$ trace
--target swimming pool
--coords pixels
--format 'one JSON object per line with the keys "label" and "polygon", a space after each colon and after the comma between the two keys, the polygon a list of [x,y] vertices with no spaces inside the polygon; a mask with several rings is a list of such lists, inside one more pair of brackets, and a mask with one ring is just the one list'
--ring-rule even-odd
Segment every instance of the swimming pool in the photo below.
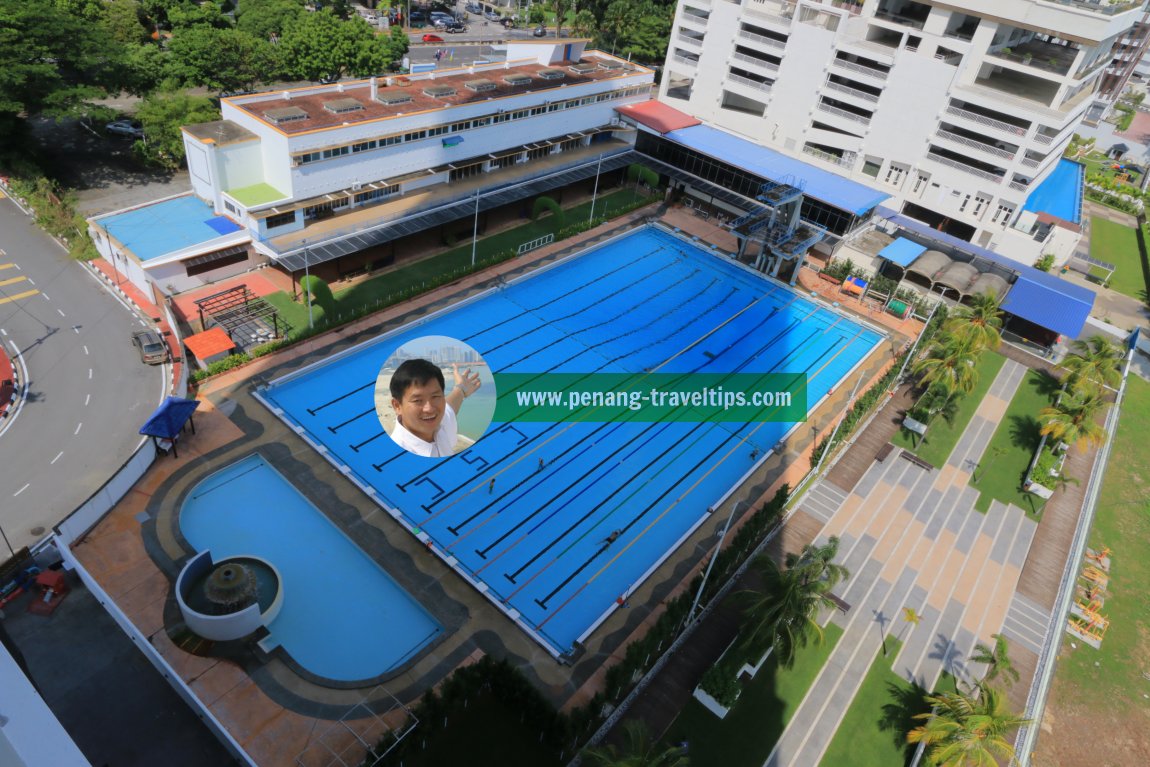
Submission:
{"label": "swimming pool", "polygon": [[381,363],[407,339],[438,333],[468,342],[499,373],[593,372],[756,373],[782,372],[808,375],[808,404],[813,407],[875,348],[883,336],[725,258],[711,254],[668,232],[648,227],[416,324],[271,383],[261,396],[268,405],[553,654],[567,655],[707,517],[711,508],[796,425],[792,423],[494,423],[479,443],[452,458],[432,463],[398,449],[382,430],[374,412],[372,386]]}
{"label": "swimming pool", "polygon": [[383,675],[411,659],[443,630],[431,616],[264,459],[256,454],[230,465],[196,484],[181,508],[179,523],[184,538],[199,551],[210,550],[215,561],[238,556],[256,556],[273,564],[282,578],[283,601],[281,610],[268,627],[270,636],[260,643],[267,651],[279,646],[302,667],[315,675],[342,682],[369,680]]}
{"label": "swimming pool", "polygon": [[1081,224],[1081,211],[1085,166],[1063,157],[1056,165],[1049,175],[1028,197],[1022,210],[1036,212],[1044,212],[1074,224]]}

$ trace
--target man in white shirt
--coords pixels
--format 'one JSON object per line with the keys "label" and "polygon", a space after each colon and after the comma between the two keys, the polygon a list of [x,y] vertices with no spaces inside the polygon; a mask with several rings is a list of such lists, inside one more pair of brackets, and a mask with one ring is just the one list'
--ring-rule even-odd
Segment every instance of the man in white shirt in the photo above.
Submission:
{"label": "man in white shirt", "polygon": [[458,425],[456,416],[464,400],[481,386],[480,376],[468,369],[461,375],[457,364],[453,364],[454,387],[450,395],[445,395],[445,381],[441,368],[425,359],[411,359],[402,363],[392,376],[389,386],[397,422],[391,436],[400,447],[414,454],[427,457],[445,457],[453,455],[458,437]]}

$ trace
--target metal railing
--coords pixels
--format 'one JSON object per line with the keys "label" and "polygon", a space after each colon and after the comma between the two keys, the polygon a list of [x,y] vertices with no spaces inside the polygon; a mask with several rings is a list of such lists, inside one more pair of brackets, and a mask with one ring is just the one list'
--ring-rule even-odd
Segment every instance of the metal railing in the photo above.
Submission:
{"label": "metal railing", "polygon": [[1018,126],[991,118],[954,106],[948,106],[945,111],[949,114],[955,115],[1016,135],[1022,136],[1026,134],[1026,129]]}
{"label": "metal railing", "polygon": [[875,18],[891,21],[906,26],[921,30],[924,27],[925,21],[915,19],[879,8],[875,13]]}
{"label": "metal railing", "polygon": [[830,81],[826,81],[826,87],[831,90],[850,95],[874,103],[878,102],[879,96],[857,89]]}
{"label": "metal railing", "polygon": [[672,56],[672,60],[677,63],[683,64],[692,67],[697,67],[699,62],[697,59],[693,60],[676,54]]}
{"label": "metal railing", "polygon": [[836,107],[831,106],[820,101],[816,106],[819,110],[856,122],[866,125],[870,124],[870,118],[865,116],[856,114]]}
{"label": "metal railing", "polygon": [[779,66],[768,61],[744,54],[738,53],[733,53],[732,58],[739,61],[752,64],[775,73],[779,72]]}
{"label": "metal railing", "polygon": [[760,44],[779,49],[784,49],[786,46],[786,42],[777,40],[772,38],[743,30],[739,30],[736,37]]}
{"label": "metal railing", "polygon": [[888,77],[888,73],[877,69],[836,58],[833,62],[833,65],[841,68],[871,76],[885,81]]}
{"label": "metal railing", "polygon": [[694,37],[683,32],[678,32],[676,36],[678,40],[693,44],[697,46],[702,47],[704,41],[702,37]]}
{"label": "metal railing", "polygon": [[1021,164],[1027,167],[1038,167],[1041,161],[1028,158],[1024,158],[1021,162]]}
{"label": "metal railing", "polygon": [[754,80],[753,79],[730,73],[729,72],[726,79],[761,91],[770,92],[772,88],[770,84]]}
{"label": "metal railing", "polygon": [[932,160],[939,163],[996,183],[1002,183],[1003,177],[973,167],[953,160],[933,152],[928,151],[927,157]]}
{"label": "metal railing", "polygon": [[1010,188],[1015,190],[1025,192],[1029,190],[1029,186],[1025,184],[1020,183],[1012,181],[1008,184]]}
{"label": "metal railing", "polygon": [[997,147],[962,136],[944,129],[939,129],[936,135],[975,149],[981,150],[1002,158],[1010,160],[1014,158],[1016,153],[1001,149]]}
{"label": "metal railing", "polygon": [[1055,137],[1043,134],[1035,134],[1034,138],[1036,142],[1041,144],[1048,145],[1053,142]]}
{"label": "metal railing", "polygon": [[848,153],[841,157],[832,154],[805,144],[802,148],[803,152],[819,159],[842,167],[849,168],[853,166],[856,155],[855,153]]}
{"label": "metal railing", "polygon": [[793,8],[784,14],[776,12],[778,8],[777,3],[767,3],[762,0],[748,0],[745,7],[757,15],[788,27],[792,24]]}

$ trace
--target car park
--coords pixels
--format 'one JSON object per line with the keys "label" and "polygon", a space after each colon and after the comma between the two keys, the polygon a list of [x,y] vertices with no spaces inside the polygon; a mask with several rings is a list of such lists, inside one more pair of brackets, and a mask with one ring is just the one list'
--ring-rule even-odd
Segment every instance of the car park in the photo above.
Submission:
{"label": "car park", "polygon": [[168,361],[168,347],[158,332],[154,330],[140,330],[132,333],[131,340],[133,344],[137,349],[142,362],[149,364],[162,364]]}
{"label": "car park", "polygon": [[445,42],[443,38],[437,35],[431,34],[424,34],[421,40],[425,43],[440,43]]}
{"label": "car park", "polygon": [[119,120],[110,122],[105,125],[105,131],[109,134],[137,139],[144,139],[144,131],[139,125],[129,120]]}

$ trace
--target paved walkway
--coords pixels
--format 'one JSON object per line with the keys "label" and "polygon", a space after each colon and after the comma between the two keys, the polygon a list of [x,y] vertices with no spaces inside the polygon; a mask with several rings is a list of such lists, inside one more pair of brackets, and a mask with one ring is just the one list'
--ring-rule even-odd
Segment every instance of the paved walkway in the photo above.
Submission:
{"label": "paved walkway", "polygon": [[[852,573],[839,592],[852,609],[830,618],[844,627],[843,635],[767,761],[767,765],[795,767],[818,764],[880,648],[880,630],[904,642],[892,665],[897,673],[931,690],[944,670],[968,681],[981,675],[981,669],[968,668],[964,662],[978,641],[986,642],[1008,622],[1018,628],[1049,617],[1040,607],[1015,599],[1016,586],[1037,526],[1020,509],[994,502],[986,515],[973,508],[979,493],[969,486],[970,471],[985,449],[1010,400],[1028,371],[1020,363],[1007,361],[946,464],[938,469],[921,466],[896,449],[871,466],[849,493],[826,480],[813,489],[805,509],[828,520],[817,542],[836,534],[841,539],[840,560]],[[912,608],[922,617],[917,626],[903,621],[903,608]]]}

